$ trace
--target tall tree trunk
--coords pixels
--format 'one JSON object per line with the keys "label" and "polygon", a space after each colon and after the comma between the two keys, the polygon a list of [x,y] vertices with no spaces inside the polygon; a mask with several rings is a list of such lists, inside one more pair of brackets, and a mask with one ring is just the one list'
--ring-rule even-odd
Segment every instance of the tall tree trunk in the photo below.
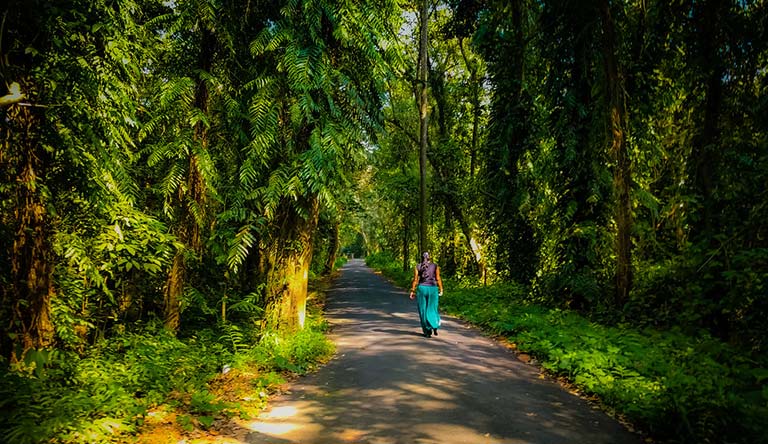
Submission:
{"label": "tall tree trunk", "polygon": [[313,238],[318,224],[319,204],[317,196],[311,196],[307,202],[307,217],[301,216],[291,204],[283,205],[282,218],[278,223],[281,228],[267,253],[269,256],[264,323],[265,328],[275,331],[292,332],[303,328],[306,311],[308,274],[312,258]]}
{"label": "tall tree trunk", "polygon": [[419,101],[420,142],[419,171],[420,175],[419,202],[419,247],[420,253],[428,250],[429,243],[427,237],[427,200],[426,187],[427,173],[428,123],[428,98],[427,94],[428,78],[428,17],[429,13],[428,8],[428,0],[422,0],[420,14],[419,80]]}
{"label": "tall tree trunk", "polygon": [[409,268],[410,242],[410,219],[406,213],[403,217],[403,236],[402,253],[403,261],[402,265],[403,267],[403,271],[408,271],[410,267]]}
{"label": "tall tree trunk", "polygon": [[533,278],[540,245],[533,235],[533,229],[529,221],[518,212],[521,197],[525,192],[519,183],[518,162],[528,148],[526,142],[532,123],[531,110],[535,108],[524,84],[528,43],[525,20],[526,7],[521,0],[512,0],[506,3],[499,1],[494,3],[509,5],[512,22],[509,38],[488,59],[488,69],[491,77],[507,79],[500,83],[493,95],[491,114],[495,116],[489,123],[488,153],[484,168],[486,185],[492,193],[487,204],[487,227],[496,233],[499,240],[496,249],[496,268],[516,280],[527,282]]}
{"label": "tall tree trunk", "polygon": [[480,103],[480,93],[481,89],[480,81],[478,77],[478,68],[476,63],[472,63],[467,56],[463,43],[463,37],[459,37],[458,41],[463,60],[470,72],[470,81],[472,84],[472,96],[471,100],[473,111],[473,116],[471,140],[470,151],[470,177],[474,177],[476,168],[477,146],[478,141],[479,121],[482,111]]}
{"label": "tall tree trunk", "polygon": [[[201,253],[203,243],[201,237],[201,226],[205,217],[207,195],[204,176],[201,174],[198,156],[194,152],[190,154],[186,190],[189,195],[189,200],[180,187],[178,194],[177,207],[180,211],[176,233],[180,241],[198,254]],[[166,282],[164,298],[164,324],[167,329],[174,332],[178,331],[180,324],[180,318],[181,300],[186,283],[187,273],[183,249],[176,253]],[[212,65],[215,40],[210,31],[204,30],[198,60],[198,68],[202,71],[208,73]],[[203,78],[199,78],[195,94],[195,107],[204,115],[209,115],[209,93],[207,85]],[[208,145],[208,128],[204,123],[199,121],[194,128],[194,142],[200,145],[202,150],[206,150]],[[188,200],[193,201],[197,208],[195,213],[190,209]]]}
{"label": "tall tree trunk", "polygon": [[[691,164],[694,170],[690,172],[696,195],[700,197],[698,209],[700,221],[691,228],[691,240],[697,244],[716,251],[722,251],[723,244],[716,234],[722,232],[721,212],[722,206],[716,193],[718,182],[718,166],[721,162],[720,129],[720,115],[722,111],[724,66],[719,49],[724,46],[722,34],[723,21],[727,21],[723,15],[727,14],[728,2],[721,0],[707,0],[696,5],[699,9],[694,9],[694,22],[697,29],[696,35],[701,46],[697,69],[702,73],[699,80],[704,93],[704,107],[703,118],[692,140]],[[728,292],[725,282],[716,282],[708,288],[702,296],[710,300],[712,308],[704,317],[704,321],[708,328],[722,338],[729,338],[733,324],[729,319],[734,315],[723,310],[723,298]]]}
{"label": "tall tree trunk", "polygon": [[456,238],[452,212],[448,207],[444,208],[445,225],[446,229],[445,230],[446,234],[444,238],[444,243],[441,249],[441,269],[444,276],[455,276],[457,271],[456,246],[455,238]]}
{"label": "tall tree trunk", "polygon": [[333,271],[338,253],[339,245],[339,222],[335,221],[332,225],[331,230],[328,248],[328,252],[323,270],[324,274],[328,275]]}
{"label": "tall tree trunk", "polygon": [[608,0],[601,0],[600,11],[602,19],[604,44],[604,61],[608,102],[609,124],[611,131],[611,143],[610,152],[614,165],[613,177],[614,191],[616,195],[616,255],[617,259],[615,304],[620,307],[628,301],[632,283],[631,248],[631,239],[630,235],[632,224],[630,192],[631,187],[630,164],[626,142],[626,123],[627,119],[625,105],[624,88],[616,52],[617,45],[614,24]]}
{"label": "tall tree trunk", "polygon": [[704,236],[708,236],[713,231],[713,222],[716,217],[713,195],[713,165],[717,165],[719,149],[717,145],[719,122],[722,98],[722,82],[723,72],[722,63],[718,54],[718,29],[721,0],[707,0],[701,7],[701,12],[694,12],[701,44],[701,64],[698,68],[704,73],[704,115],[702,125],[693,139],[692,159],[694,182],[697,193],[701,195],[701,210],[704,214],[701,218],[700,231]]}
{"label": "tall tree trunk", "polygon": [[[568,89],[572,92],[573,102],[565,105],[562,116],[570,122],[570,129],[566,132],[558,132],[558,144],[563,147],[558,160],[562,168],[569,172],[568,179],[561,184],[563,197],[560,202],[563,213],[570,215],[563,220],[563,228],[569,233],[559,242],[558,249],[564,260],[563,267],[567,267],[567,274],[587,276],[599,265],[594,263],[594,256],[583,252],[588,248],[588,241],[574,229],[595,219],[598,213],[597,207],[602,202],[592,202],[590,195],[594,192],[595,174],[593,165],[596,158],[600,158],[604,147],[594,148],[589,137],[593,115],[584,111],[597,108],[592,103],[592,85],[589,74],[592,70],[593,49],[594,44],[588,36],[592,34],[594,23],[594,14],[582,11],[577,6],[575,11],[567,8],[564,13],[567,20],[566,28],[572,36],[572,56],[566,66],[570,73],[570,81],[566,83]],[[580,286],[569,285],[561,291],[563,301],[572,309],[587,310],[593,301]]]}
{"label": "tall tree trunk", "polygon": [[482,278],[485,279],[486,270],[479,246],[473,238],[469,224],[464,216],[463,212],[457,203],[453,196],[448,196],[448,205],[452,213],[458,222],[463,235],[472,254],[471,255],[473,265]]}
{"label": "tall tree trunk", "polygon": [[[15,229],[11,258],[11,290],[12,312],[11,332],[16,336],[14,349],[21,349],[23,355],[27,350],[49,347],[53,342],[54,331],[50,316],[52,299],[54,295],[53,273],[52,228],[42,187],[49,161],[49,156],[42,146],[40,138],[42,121],[35,107],[14,105],[9,108],[3,140],[3,150],[9,150],[13,144],[18,147],[16,162],[17,170]],[[20,358],[13,351],[12,360]]]}
{"label": "tall tree trunk", "polygon": [[482,110],[480,104],[480,91],[479,84],[473,82],[473,96],[472,100],[473,108],[473,122],[470,155],[470,177],[474,177],[476,168],[477,151],[479,124],[479,122]]}
{"label": "tall tree trunk", "polygon": [[164,326],[169,330],[173,332],[177,332],[180,324],[180,310],[185,281],[186,269],[184,263],[184,252],[182,248],[175,253],[172,265],[167,278],[164,290]]}

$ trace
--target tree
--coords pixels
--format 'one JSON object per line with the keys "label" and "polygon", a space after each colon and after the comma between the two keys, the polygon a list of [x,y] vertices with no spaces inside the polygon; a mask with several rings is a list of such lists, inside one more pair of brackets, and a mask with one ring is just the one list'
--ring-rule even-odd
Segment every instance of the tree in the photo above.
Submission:
{"label": "tree", "polygon": [[388,21],[396,9],[391,2],[336,3],[321,1],[288,3],[280,11],[280,16],[252,42],[251,48],[257,64],[265,68],[253,82],[258,86],[250,105],[250,120],[253,126],[252,139],[240,172],[241,183],[246,193],[245,205],[254,208],[259,220],[246,220],[231,250],[230,265],[236,268],[242,264],[259,239],[258,250],[266,282],[265,297],[265,326],[270,329],[292,331],[303,327],[307,282],[315,232],[322,207],[333,204],[335,194],[343,191],[347,173],[355,169],[365,140],[372,134],[380,119],[382,82],[388,77],[387,59],[393,57],[386,47],[393,38]]}
{"label": "tree", "polygon": [[616,289],[615,304],[620,307],[629,300],[629,295],[632,284],[631,236],[632,225],[630,160],[628,154],[626,139],[626,125],[627,119],[622,74],[616,54],[617,48],[614,21],[608,0],[603,0],[600,6],[603,30],[603,53],[605,68],[605,77],[607,93],[608,111],[612,139],[610,151],[613,162],[613,169],[614,191],[617,200],[615,217],[616,225]]}
{"label": "tree", "polygon": [[[195,264],[201,264],[209,230],[217,209],[217,164],[223,144],[217,141],[217,132],[222,133],[229,129],[221,121],[227,119],[227,107],[237,106],[236,99],[231,96],[230,58],[234,57],[237,21],[224,22],[229,12],[220,2],[213,0],[196,0],[173,5],[165,14],[152,21],[160,37],[157,64],[153,68],[157,93],[152,99],[152,114],[144,129],[148,144],[148,165],[162,172],[161,193],[164,202],[163,209],[173,232],[181,244],[174,257],[164,288],[164,323],[168,329],[175,332],[179,329],[183,296],[196,275]],[[240,10],[244,5],[236,2],[228,6],[233,10]]]}
{"label": "tree", "polygon": [[10,2],[4,12],[2,78],[10,85],[16,84],[24,99],[2,108],[2,187],[1,204],[3,225],[13,228],[3,234],[4,251],[3,266],[2,297],[10,312],[3,312],[4,323],[11,326],[7,336],[3,337],[3,352],[18,358],[18,351],[53,346],[54,334],[51,307],[57,300],[56,274],[64,271],[58,260],[64,247],[57,240],[78,229],[76,221],[66,215],[86,211],[104,215],[121,202],[131,206],[137,189],[124,168],[131,155],[136,127],[136,83],[145,53],[140,45],[146,38],[138,24],[141,15],[123,2],[108,6],[102,3],[79,2],[63,5],[35,1],[30,2]]}
{"label": "tree", "polygon": [[429,0],[422,0],[419,11],[419,30],[418,87],[418,97],[417,102],[419,110],[419,132],[420,136],[419,145],[419,253],[427,251],[429,243],[428,239],[427,220],[427,160],[428,138],[428,96],[427,91],[428,85],[429,65],[428,42],[429,18]]}

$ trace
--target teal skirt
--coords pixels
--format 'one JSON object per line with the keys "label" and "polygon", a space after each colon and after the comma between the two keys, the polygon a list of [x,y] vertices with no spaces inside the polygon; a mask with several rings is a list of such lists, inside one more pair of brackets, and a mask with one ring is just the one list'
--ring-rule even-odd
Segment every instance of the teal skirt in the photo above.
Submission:
{"label": "teal skirt", "polygon": [[424,334],[430,334],[432,329],[438,329],[441,323],[438,311],[439,291],[437,286],[419,285],[417,289],[417,305],[421,326]]}

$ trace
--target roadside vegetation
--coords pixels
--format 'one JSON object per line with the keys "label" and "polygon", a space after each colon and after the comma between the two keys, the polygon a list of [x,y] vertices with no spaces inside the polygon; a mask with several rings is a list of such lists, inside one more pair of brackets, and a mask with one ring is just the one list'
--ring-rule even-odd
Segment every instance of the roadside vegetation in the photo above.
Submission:
{"label": "roadside vegetation", "polygon": [[157,321],[134,325],[78,353],[60,350],[28,352],[24,361],[10,366],[4,365],[0,377],[0,426],[5,442],[19,444],[46,442],[74,443],[95,442],[117,442],[164,443],[194,438],[201,443],[217,435],[242,436],[249,431],[237,425],[237,419],[253,418],[266,406],[268,399],[288,381],[315,368],[329,359],[334,353],[334,346],[325,336],[326,324],[322,317],[325,290],[328,281],[315,279],[311,286],[307,322],[303,330],[292,334],[281,334],[262,330],[257,324],[225,323],[182,330],[178,336],[172,334]]}
{"label": "roadside vegetation", "polygon": [[[513,283],[501,283],[487,286],[445,280],[445,294],[440,301],[441,311],[457,316],[514,345],[517,351],[528,354],[551,376],[564,378],[583,394],[596,400],[608,411],[655,439],[667,442],[762,443],[768,434],[768,361],[756,358],[747,351],[731,346],[703,331],[684,331],[678,328],[664,329],[638,326],[628,322],[609,325],[591,320],[572,310],[545,307],[532,301],[529,287]],[[400,262],[385,254],[374,254],[367,257],[367,264],[382,273],[403,288],[408,288],[413,274],[403,271]]]}

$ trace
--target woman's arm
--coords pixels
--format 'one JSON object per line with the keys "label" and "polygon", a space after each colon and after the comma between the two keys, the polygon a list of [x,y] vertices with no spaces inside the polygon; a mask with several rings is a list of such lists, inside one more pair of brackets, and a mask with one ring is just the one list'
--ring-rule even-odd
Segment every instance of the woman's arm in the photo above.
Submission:
{"label": "woman's arm", "polygon": [[416,287],[418,283],[418,273],[417,268],[414,268],[414,277],[411,286],[411,290],[409,296],[410,299],[414,299],[414,294]]}
{"label": "woman's arm", "polygon": [[438,265],[436,268],[436,279],[438,284],[439,290],[439,295],[442,296],[443,292],[443,284],[440,275],[440,269]]}

